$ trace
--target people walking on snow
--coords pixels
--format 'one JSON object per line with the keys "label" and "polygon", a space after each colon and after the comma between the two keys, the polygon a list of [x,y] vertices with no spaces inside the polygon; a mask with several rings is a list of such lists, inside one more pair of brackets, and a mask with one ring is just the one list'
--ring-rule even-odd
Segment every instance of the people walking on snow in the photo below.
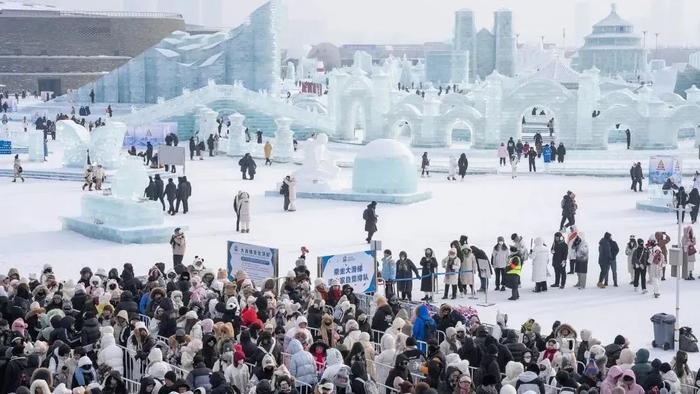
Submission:
{"label": "people walking on snow", "polygon": [[429,160],[427,152],[424,152],[421,158],[421,177],[425,176],[429,177],[430,175],[429,174],[430,160]]}
{"label": "people walking on snow", "polygon": [[457,161],[453,155],[450,155],[448,161],[448,174],[447,179],[450,181],[456,181],[456,177],[458,168],[458,164]]}
{"label": "people walking on snow", "polygon": [[240,191],[234,200],[234,209],[237,215],[237,228],[240,227],[240,232],[245,233],[250,233],[250,197],[248,193],[244,191]]}
{"label": "people walking on snow", "polygon": [[519,161],[519,157],[516,155],[512,155],[510,158],[511,174],[511,178],[514,179],[517,177],[517,169]]}
{"label": "people walking on snow", "polygon": [[599,242],[598,255],[598,263],[600,267],[600,273],[597,285],[599,288],[603,288],[607,287],[610,270],[612,269],[613,283],[614,287],[618,287],[617,281],[616,262],[616,257],[619,252],[619,248],[616,242],[612,239],[612,235],[608,232],[606,232]]}
{"label": "people walking on snow", "polygon": [[575,195],[572,191],[567,191],[563,197],[561,203],[561,207],[562,211],[560,224],[559,229],[561,231],[568,227],[573,227],[575,224],[575,216],[577,208],[577,204],[575,199]]}
{"label": "people walking on snow", "polygon": [[173,259],[173,266],[176,267],[182,264],[183,258],[186,251],[186,241],[184,233],[181,228],[177,227],[174,231],[173,235],[171,236],[170,243],[172,249]]}
{"label": "people walking on snow", "polygon": [[[663,254],[664,258],[668,263],[668,249],[667,245],[671,242],[671,238],[667,233],[662,231],[654,232],[654,237],[656,241],[656,245],[659,246]],[[661,280],[665,282],[665,275],[666,269],[665,264],[662,270]]]}
{"label": "people walking on snow", "polygon": [[257,129],[256,132],[256,140],[257,144],[262,144],[263,131],[261,129]]}
{"label": "people walking on snow", "polygon": [[555,278],[555,282],[550,286],[554,288],[559,287],[560,289],[564,289],[566,282],[567,270],[566,272],[567,259],[569,251],[569,248],[561,232],[556,232],[554,235],[554,241],[551,249],[552,255],[552,262]]}
{"label": "people walking on snow", "polygon": [[206,142],[209,155],[209,157],[213,157],[214,156],[215,144],[214,134],[210,134]]}
{"label": "people walking on snow", "polygon": [[641,165],[641,161],[636,163],[634,163],[630,170],[630,175],[632,180],[632,184],[631,189],[637,193],[637,187],[639,187],[639,191],[642,192],[642,180],[644,179],[643,172]]}
{"label": "people walking on snow", "polygon": [[697,220],[698,212],[700,208],[700,193],[696,187],[694,187],[689,194],[688,198],[688,202],[691,206],[690,216],[691,220],[691,224],[695,224]]}
{"label": "people walking on snow", "polygon": [[95,190],[99,190],[98,191],[102,190],[102,183],[104,182],[105,178],[106,177],[105,172],[101,164],[98,164],[96,168],[94,170],[94,174],[93,179],[94,177]]}
{"label": "people walking on snow", "polygon": [[363,220],[366,222],[364,227],[367,234],[366,242],[370,243],[374,234],[378,229],[377,225],[378,219],[378,215],[376,215],[376,209],[377,203],[376,201],[372,201],[363,212]]}
{"label": "people walking on snow", "polygon": [[[545,144],[542,150],[543,163],[547,164],[551,163],[553,161],[552,156],[552,150],[550,146],[551,145]],[[547,168],[547,166],[544,167]]]}
{"label": "people walking on snow", "polygon": [[166,184],[163,195],[165,196],[168,201],[169,206],[168,210],[168,214],[173,215],[176,213],[174,203],[177,197],[177,188],[172,178],[168,178],[167,186]]}
{"label": "people walking on snow", "polygon": [[515,153],[517,156],[517,157],[519,161],[523,152],[523,148],[524,146],[521,140],[519,138],[517,142],[515,145]]}
{"label": "people walking on snow", "polygon": [[564,159],[566,154],[566,149],[563,143],[560,142],[558,147],[557,148],[557,154],[558,162],[560,163],[564,163]]}
{"label": "people walking on snow", "polygon": [[688,264],[687,269],[687,273],[686,280],[696,280],[693,276],[694,265],[697,253],[696,246],[696,239],[694,235],[694,231],[692,226],[686,226],[683,230],[682,243],[684,251],[687,255]]}
{"label": "people walking on snow", "polygon": [[183,206],[183,214],[187,214],[189,211],[188,201],[191,196],[192,192],[191,185],[186,176],[178,178],[177,196],[177,200],[175,210],[175,212],[179,212],[179,209],[181,202]]}
{"label": "people walking on snow", "polygon": [[512,157],[515,152],[516,147],[513,137],[509,137],[509,139],[507,142],[507,147],[508,157]]}
{"label": "people walking on snow", "polygon": [[265,164],[271,166],[272,164],[271,158],[272,152],[272,144],[268,141],[266,141],[266,142],[263,149],[264,150]]}
{"label": "people walking on snow", "polygon": [[462,153],[459,158],[458,163],[457,162],[458,166],[459,172],[458,170],[459,175],[461,178],[461,180],[463,180],[466,174],[468,167],[468,160],[465,153]]}
{"label": "people walking on snow", "polygon": [[628,242],[625,246],[625,254],[627,257],[627,271],[630,276],[630,280],[629,284],[634,284],[634,265],[633,260],[634,252],[637,247],[637,241],[636,236],[632,234],[629,238]]}
{"label": "people walking on snow", "polygon": [[94,177],[93,166],[89,164],[85,171],[84,176],[85,182],[82,187],[82,191],[83,189],[84,191],[87,186],[89,191],[92,191],[92,187],[94,182]]}
{"label": "people walking on snow", "polygon": [[626,149],[628,150],[630,149],[631,141],[631,132],[629,128],[625,130],[626,142]]}
{"label": "people walking on snow", "polygon": [[528,162],[529,166],[529,172],[536,172],[536,159],[538,155],[534,148],[531,147],[527,153]]}
{"label": "people walking on snow", "polygon": [[[165,205],[163,196],[164,194],[164,185],[163,181],[160,176],[160,174],[156,174],[154,178],[154,190],[155,196],[154,194],[155,199],[153,200],[158,200],[161,202],[163,211],[165,211]],[[100,167],[102,166],[97,166]]]}
{"label": "people walking on snow", "polygon": [[[23,183],[25,180],[22,175],[23,171],[22,164],[18,154],[16,154],[14,158],[13,167],[13,181],[11,182],[16,182],[16,179],[19,177]],[[83,189],[84,191],[84,186]]]}
{"label": "people walking on snow", "polygon": [[284,202],[283,209],[286,211],[295,211],[296,191],[296,181],[294,177],[288,174],[282,181],[282,185],[280,191],[284,198]]}
{"label": "people walking on snow", "polygon": [[[242,174],[242,179],[245,180],[249,179],[253,181],[257,166],[255,162],[250,153],[246,153],[239,161],[240,170]],[[250,178],[247,177],[249,174]]]}
{"label": "people walking on snow", "polygon": [[497,151],[497,155],[499,159],[499,166],[501,167],[506,166],[506,159],[510,156],[508,150],[504,144],[505,143],[501,143]]}
{"label": "people walking on snow", "polygon": [[391,250],[387,249],[383,251],[383,256],[381,260],[382,265],[381,270],[381,275],[383,280],[385,284],[385,297],[390,300],[395,294],[394,286],[396,278],[396,263],[393,258]]}

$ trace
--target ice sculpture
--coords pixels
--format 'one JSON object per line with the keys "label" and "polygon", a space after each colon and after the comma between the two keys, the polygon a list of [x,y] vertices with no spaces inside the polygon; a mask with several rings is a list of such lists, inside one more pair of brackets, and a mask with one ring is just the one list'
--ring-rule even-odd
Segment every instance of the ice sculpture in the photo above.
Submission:
{"label": "ice sculpture", "polygon": [[29,160],[35,162],[39,161],[40,162],[44,161],[44,136],[43,131],[37,130],[28,132],[28,152]]}
{"label": "ice sculpture", "polygon": [[417,168],[414,156],[406,146],[396,140],[388,139],[378,139],[367,144],[355,157],[352,187],[353,192],[360,193],[395,194],[407,194],[416,193],[418,181]]}
{"label": "ice sculpture", "polygon": [[290,128],[292,120],[288,118],[279,118],[275,120],[277,126],[277,130],[275,136],[275,144],[273,152],[273,160],[280,162],[292,162],[294,149],[293,142],[293,132]]}
{"label": "ice sculpture", "polygon": [[57,121],[57,138],[64,148],[63,166],[68,167],[76,167],[81,168],[86,165],[88,153],[92,164],[100,164],[106,169],[117,169],[121,163],[121,149],[127,128],[122,122],[109,122],[105,125],[94,129],[91,133],[84,127],[70,120]]}
{"label": "ice sculpture", "polygon": [[239,113],[235,113],[229,116],[229,120],[231,124],[229,128],[228,145],[227,155],[232,157],[241,156],[245,153],[245,133],[244,135],[245,128],[243,123],[245,116]]}
{"label": "ice sculpture", "polygon": [[293,174],[297,180],[297,191],[330,191],[338,188],[340,170],[335,161],[331,156],[327,149],[328,137],[325,133],[319,133],[315,138],[305,141],[302,145],[304,156],[301,168]]}
{"label": "ice sculpture", "polygon": [[63,218],[63,229],[77,232],[91,238],[103,239],[121,243],[154,243],[167,242],[175,226],[164,225],[164,214],[161,206],[158,202],[142,199],[143,192],[148,184],[148,175],[141,159],[134,157],[128,157],[114,176],[111,188],[111,195],[91,194],[86,194],[82,197],[81,210],[81,216],[76,218]]}

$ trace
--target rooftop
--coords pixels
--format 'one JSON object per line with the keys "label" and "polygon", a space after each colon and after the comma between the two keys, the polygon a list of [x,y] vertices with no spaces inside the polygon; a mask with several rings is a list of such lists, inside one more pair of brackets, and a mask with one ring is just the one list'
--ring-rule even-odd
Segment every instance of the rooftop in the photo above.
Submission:
{"label": "rooftop", "polygon": [[609,15],[605,18],[594,25],[594,27],[623,26],[632,26],[632,24],[619,16],[616,11],[616,4],[612,2],[611,7],[611,11]]}

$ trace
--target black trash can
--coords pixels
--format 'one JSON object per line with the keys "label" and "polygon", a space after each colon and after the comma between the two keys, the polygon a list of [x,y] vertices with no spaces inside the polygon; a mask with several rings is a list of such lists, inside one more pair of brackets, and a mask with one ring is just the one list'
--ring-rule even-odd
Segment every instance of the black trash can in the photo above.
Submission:
{"label": "black trash can", "polygon": [[674,349],[674,325],[676,320],[673,315],[662,313],[657,313],[650,318],[653,324],[654,338],[652,342],[653,347],[663,348],[665,350]]}

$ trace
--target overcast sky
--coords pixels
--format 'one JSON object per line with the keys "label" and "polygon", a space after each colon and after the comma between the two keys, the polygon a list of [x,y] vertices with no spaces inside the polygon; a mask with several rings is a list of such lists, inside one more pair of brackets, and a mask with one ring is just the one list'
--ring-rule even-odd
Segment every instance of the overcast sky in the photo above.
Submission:
{"label": "overcast sky", "polygon": [[[605,17],[610,11],[611,0],[284,0],[291,25],[283,43],[297,45],[329,41],[337,44],[354,43],[421,43],[427,41],[443,41],[451,38],[454,24],[454,11],[461,8],[472,8],[477,14],[477,28],[492,27],[494,10],[503,7],[510,8],[514,14],[514,28],[520,35],[520,41],[537,41],[544,35],[547,42],[562,43],[565,28],[567,46],[574,46],[581,42],[583,35],[589,33],[591,24]],[[616,0],[619,15],[634,23],[637,31],[648,30],[651,38],[658,31],[660,46],[672,45],[677,46],[700,45],[700,0]],[[184,13],[188,23],[234,26],[242,22],[247,15],[267,0],[38,0],[36,1],[76,9],[102,9],[148,11],[169,9]],[[648,45],[655,45],[650,37]]]}

